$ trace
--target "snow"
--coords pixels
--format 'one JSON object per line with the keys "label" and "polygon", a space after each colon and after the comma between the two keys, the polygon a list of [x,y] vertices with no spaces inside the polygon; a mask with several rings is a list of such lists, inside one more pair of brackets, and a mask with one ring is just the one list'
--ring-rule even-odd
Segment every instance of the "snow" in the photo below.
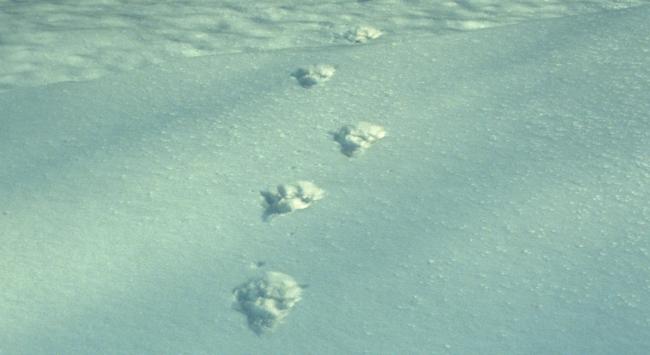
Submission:
{"label": "snow", "polygon": [[[611,2],[608,11],[540,21],[517,21],[508,14],[494,15],[519,24],[444,35],[395,36],[389,22],[372,21],[372,10],[363,20],[386,33],[367,44],[257,51],[192,58],[168,58],[160,65],[122,73],[123,67],[98,80],[23,88],[19,78],[0,97],[0,323],[0,354],[224,353],[229,354],[413,354],[444,353],[523,354],[644,354],[650,346],[650,231],[650,117],[650,6],[612,11],[633,3]],[[233,305],[233,289],[269,272],[291,275],[301,300],[273,333],[257,335]],[[301,180],[313,181],[328,194],[317,205],[272,221],[261,219],[260,187]],[[363,119],[385,127],[389,134],[359,159],[345,157],[328,132]],[[290,74],[306,63],[331,63],[337,75],[325,84],[306,90]],[[64,4],[2,2],[3,10],[35,7],[44,11]],[[578,2],[541,15],[572,14],[567,8],[594,9],[605,3]],[[54,78],[56,63],[37,74]],[[405,28],[420,22],[397,16]],[[312,2],[313,16],[329,16]],[[114,5],[107,1],[99,4],[109,14]]]}
{"label": "snow", "polygon": [[353,156],[363,152],[378,140],[383,138],[387,135],[384,127],[363,121],[355,125],[346,125],[334,133],[334,138],[341,146],[341,151],[348,156]]}
{"label": "snow", "polygon": [[357,43],[364,43],[370,40],[377,39],[383,34],[380,30],[375,28],[371,26],[361,26],[349,31],[346,36],[350,41]]}
{"label": "snow", "polygon": [[272,332],[290,313],[293,307],[301,300],[302,288],[291,276],[278,272],[268,272],[263,275],[250,280],[236,288],[233,292],[237,309],[246,315],[251,329],[258,334]]}
{"label": "snow", "polygon": [[325,64],[320,64],[316,65],[313,65],[306,68],[300,68],[291,75],[296,78],[296,79],[301,86],[305,88],[310,88],[316,85],[329,81],[336,71],[335,67],[331,65]]}
{"label": "snow", "polygon": [[227,53],[302,47],[318,47],[349,43],[349,33],[360,27],[375,28],[394,37],[408,38],[421,35],[451,33],[507,25],[540,19],[576,15],[634,7],[647,4],[647,0],[451,0],[440,1],[418,0],[371,0],[343,1],[303,0],[299,1],[283,0],[250,1],[230,0],[213,1],[205,0],[161,1],[132,0],[54,1],[24,1],[0,0],[0,91],[66,81],[88,80],[181,58]]}
{"label": "snow", "polygon": [[284,214],[310,207],[312,203],[324,197],[324,191],[310,181],[299,181],[293,184],[287,184],[279,185],[276,192],[270,191],[263,191],[262,195],[265,201],[266,209],[265,215],[269,216],[275,214]]}

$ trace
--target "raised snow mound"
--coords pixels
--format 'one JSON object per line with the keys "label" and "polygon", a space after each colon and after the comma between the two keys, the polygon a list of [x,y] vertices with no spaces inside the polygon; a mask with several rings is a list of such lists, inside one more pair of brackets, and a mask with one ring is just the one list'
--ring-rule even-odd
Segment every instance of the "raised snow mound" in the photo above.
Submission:
{"label": "raised snow mound", "polygon": [[379,38],[383,33],[379,29],[369,26],[360,26],[349,31],[344,35],[348,40],[355,43],[364,43],[370,40]]}
{"label": "raised snow mound", "polygon": [[361,122],[356,125],[346,125],[333,134],[335,140],[340,144],[342,153],[350,157],[360,154],[368,148],[378,140],[383,138],[387,135],[384,127],[367,122]]}
{"label": "raised snow mound", "polygon": [[264,275],[251,279],[234,289],[233,293],[235,300],[235,308],[242,313],[246,315],[249,327],[257,334],[267,333],[273,331],[289,314],[291,310],[301,299],[302,291],[303,287],[296,282],[292,277],[286,274],[278,272],[266,272]]}
{"label": "raised snow mound", "polygon": [[266,217],[277,214],[286,214],[298,210],[308,208],[314,202],[324,197],[324,191],[313,183],[308,181],[299,181],[292,184],[286,184],[278,185],[276,191],[266,191],[260,192],[264,198],[266,208],[265,215]]}
{"label": "raised snow mound", "polygon": [[293,72],[292,75],[298,82],[301,86],[305,88],[309,88],[322,83],[329,80],[334,74],[336,70],[334,66],[326,64],[319,64],[304,68],[300,68]]}

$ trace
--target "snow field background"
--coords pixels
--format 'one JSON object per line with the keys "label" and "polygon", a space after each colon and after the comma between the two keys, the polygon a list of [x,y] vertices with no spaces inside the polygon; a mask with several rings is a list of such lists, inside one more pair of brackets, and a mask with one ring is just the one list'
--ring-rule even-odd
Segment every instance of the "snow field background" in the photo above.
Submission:
{"label": "snow field background", "polygon": [[[642,354],[648,347],[649,308],[643,301],[650,296],[647,185],[650,175],[649,68],[648,61],[650,8],[645,6],[632,10],[538,22],[456,35],[370,43],[364,46],[260,52],[179,60],[149,69],[84,83],[62,83],[43,88],[17,89],[0,95],[3,129],[0,133],[0,197],[2,201],[0,259],[0,352],[13,353],[333,353],[539,353]],[[309,285],[287,319],[271,336],[258,337],[247,328],[245,317],[232,309],[232,289],[263,271],[281,271]],[[326,191],[328,196],[304,211],[263,222],[260,188],[310,178]],[[390,135],[357,158],[347,158],[328,132],[362,120],[385,126]],[[305,90],[291,75],[295,68],[330,62],[338,69],[328,82]]]}
{"label": "snow field background", "polygon": [[59,82],[95,79],[110,74],[141,68],[179,58],[257,50],[304,47],[319,47],[349,43],[347,31],[365,25],[372,25],[394,37],[407,38],[420,35],[441,34],[487,28],[536,20],[627,8],[648,4],[647,0],[465,0],[441,1],[418,0],[298,1],[277,0],[257,1],[227,1],[187,0],[170,2],[109,0],[80,1],[22,1],[0,0],[0,91]]}

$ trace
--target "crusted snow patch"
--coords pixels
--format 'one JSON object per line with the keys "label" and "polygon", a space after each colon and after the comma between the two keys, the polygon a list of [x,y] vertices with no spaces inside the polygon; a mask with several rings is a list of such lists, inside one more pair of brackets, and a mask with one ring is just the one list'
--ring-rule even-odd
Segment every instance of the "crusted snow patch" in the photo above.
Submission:
{"label": "crusted snow patch", "polygon": [[309,88],[313,86],[324,82],[329,80],[334,74],[336,70],[334,66],[326,64],[319,64],[304,68],[300,68],[293,72],[292,76],[296,78],[300,85],[306,88]]}
{"label": "crusted snow patch", "polygon": [[265,200],[267,216],[275,214],[285,214],[293,211],[307,208],[315,201],[322,199],[325,192],[313,183],[308,181],[299,181],[292,184],[285,184],[277,186],[277,191],[263,191],[262,194]]}
{"label": "crusted snow patch", "polygon": [[364,43],[370,40],[379,38],[383,33],[379,29],[369,26],[361,26],[346,32],[345,36],[349,41],[357,43]]}
{"label": "crusted snow patch", "polygon": [[351,125],[347,125],[341,128],[338,132],[334,133],[334,138],[341,146],[341,151],[348,156],[353,156],[361,153],[379,139],[383,138],[387,135],[384,127],[367,122],[360,122],[355,126]]}
{"label": "crusted snow patch", "polygon": [[266,333],[271,331],[287,317],[291,310],[301,299],[302,291],[303,287],[296,282],[292,277],[286,274],[278,272],[266,272],[264,275],[251,279],[234,289],[233,293],[235,300],[235,308],[242,313],[246,315],[248,322],[250,328],[258,334]]}

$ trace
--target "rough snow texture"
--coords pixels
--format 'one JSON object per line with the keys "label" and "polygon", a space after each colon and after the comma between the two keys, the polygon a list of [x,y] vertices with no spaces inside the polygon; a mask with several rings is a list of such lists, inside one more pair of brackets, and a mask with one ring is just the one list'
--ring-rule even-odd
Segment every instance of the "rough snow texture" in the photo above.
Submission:
{"label": "rough snow texture", "polygon": [[383,33],[379,30],[373,27],[369,26],[361,26],[349,31],[346,35],[346,38],[352,42],[359,43],[364,43],[370,40],[379,38]]}
{"label": "rough snow texture", "polygon": [[334,66],[325,64],[319,64],[304,68],[300,68],[293,73],[292,76],[295,77],[299,84],[305,88],[309,88],[315,85],[320,84],[329,80],[334,74],[336,70]]}
{"label": "rough snow texture", "polygon": [[295,183],[279,185],[276,192],[268,191],[262,192],[266,206],[266,216],[277,214],[284,214],[310,207],[312,203],[323,198],[325,192],[313,183],[308,181],[299,181]]}
{"label": "rough snow texture", "polygon": [[[650,6],[633,9],[528,23],[482,31],[395,40],[390,27],[363,19],[387,32],[386,38],[368,45],[269,51],[185,59],[104,79],[5,92],[0,97],[0,353],[5,354],[561,354],[647,354],[650,347],[650,262],[650,119]],[[251,263],[262,259],[269,269],[309,276],[310,290],[274,335],[259,340],[246,326],[244,316],[232,310],[233,288],[247,279]],[[328,189],[324,202],[276,224],[260,220],[259,187],[269,182],[292,182],[305,177]],[[366,159],[346,161],[326,132],[363,119],[386,126],[389,136],[372,147]],[[301,90],[287,72],[304,63],[336,63],[340,69],[324,90]],[[8,4],[49,4],[41,1],[4,1]],[[13,34],[1,31],[3,42]],[[552,2],[532,1],[542,7]]]}
{"label": "rough snow texture", "polygon": [[279,324],[283,322],[295,305],[301,300],[302,288],[292,277],[286,274],[278,272],[267,272],[263,276],[252,279],[234,289],[235,308],[246,315],[249,327],[257,334],[261,334],[273,331]]}
{"label": "rough snow texture", "polygon": [[645,0],[487,0],[413,1],[389,0],[355,1],[302,1],[290,0],[256,1],[226,0],[216,3],[204,0],[168,1],[133,1],[113,0],[91,1],[0,1],[0,91],[19,87],[34,86],[57,82],[87,80],[183,57],[190,57],[246,51],[250,49],[272,49],[302,47],[317,47],[350,42],[346,37],[336,35],[365,22],[390,31],[392,38],[473,30],[541,19],[623,8],[645,4]]}
{"label": "rough snow texture", "polygon": [[366,122],[361,122],[356,125],[347,125],[341,128],[338,132],[334,133],[334,139],[340,144],[342,153],[348,156],[354,156],[361,153],[367,149],[378,140],[383,138],[387,135],[385,129],[381,126]]}

